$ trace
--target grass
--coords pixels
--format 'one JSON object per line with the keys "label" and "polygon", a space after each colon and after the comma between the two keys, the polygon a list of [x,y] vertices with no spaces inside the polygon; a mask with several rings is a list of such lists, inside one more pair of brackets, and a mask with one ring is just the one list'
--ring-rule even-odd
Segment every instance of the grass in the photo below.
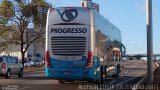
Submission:
{"label": "grass", "polygon": [[44,70],[45,69],[45,65],[41,65],[43,66],[36,66],[28,67],[24,67],[24,71],[37,71]]}

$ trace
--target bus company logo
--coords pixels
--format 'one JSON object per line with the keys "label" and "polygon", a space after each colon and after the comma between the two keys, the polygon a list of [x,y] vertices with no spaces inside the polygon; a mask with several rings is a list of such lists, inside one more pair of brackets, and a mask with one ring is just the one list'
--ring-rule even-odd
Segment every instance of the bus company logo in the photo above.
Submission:
{"label": "bus company logo", "polygon": [[75,19],[78,15],[78,11],[74,9],[67,9],[69,10],[65,10],[61,15],[61,19],[66,22],[69,22]]}

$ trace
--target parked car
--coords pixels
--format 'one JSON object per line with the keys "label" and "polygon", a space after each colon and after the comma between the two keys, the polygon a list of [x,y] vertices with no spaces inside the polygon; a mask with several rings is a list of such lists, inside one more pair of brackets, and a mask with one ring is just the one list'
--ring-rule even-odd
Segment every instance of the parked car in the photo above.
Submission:
{"label": "parked car", "polygon": [[40,61],[36,59],[37,60],[32,60],[31,63],[32,66],[40,66]]}
{"label": "parked car", "polygon": [[44,60],[38,60],[40,61],[40,65],[44,65]]}
{"label": "parked car", "polygon": [[24,76],[23,75],[23,65],[22,64],[18,62],[18,58],[17,57],[7,56],[0,56],[0,76],[5,76],[6,79],[8,79],[12,76],[10,75],[16,74],[20,77]]}
{"label": "parked car", "polygon": [[33,66],[32,65],[31,61],[28,60],[24,62],[24,66],[27,67]]}

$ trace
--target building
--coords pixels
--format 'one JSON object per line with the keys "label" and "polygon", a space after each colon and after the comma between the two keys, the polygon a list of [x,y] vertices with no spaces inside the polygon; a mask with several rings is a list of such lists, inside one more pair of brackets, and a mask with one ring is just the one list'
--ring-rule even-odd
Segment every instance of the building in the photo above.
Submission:
{"label": "building", "polygon": [[96,10],[98,13],[99,11],[99,5],[93,2],[91,1],[93,0],[84,0],[81,2],[81,6],[85,8],[90,8]]}

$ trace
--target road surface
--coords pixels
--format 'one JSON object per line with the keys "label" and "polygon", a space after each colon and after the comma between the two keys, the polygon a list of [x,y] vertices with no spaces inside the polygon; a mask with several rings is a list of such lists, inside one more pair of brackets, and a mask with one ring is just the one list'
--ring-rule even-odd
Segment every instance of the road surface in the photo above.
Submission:
{"label": "road surface", "polygon": [[23,78],[19,78],[16,76],[12,76],[11,79],[4,79],[2,76],[0,79],[0,90],[86,90],[90,89],[91,90],[102,89],[114,90],[120,88],[125,88],[123,87],[119,87],[121,86],[133,84],[135,84],[140,80],[141,80],[146,72],[147,65],[145,64],[148,62],[141,60],[137,60],[135,61],[127,61],[123,62],[124,68],[121,73],[121,77],[115,79],[113,78],[109,78],[105,80],[105,83],[100,86],[98,85],[94,85],[90,83],[84,82],[77,82],[71,83],[59,84],[57,80],[53,80],[51,79],[45,78],[45,71],[26,72],[24,72],[24,76]]}

